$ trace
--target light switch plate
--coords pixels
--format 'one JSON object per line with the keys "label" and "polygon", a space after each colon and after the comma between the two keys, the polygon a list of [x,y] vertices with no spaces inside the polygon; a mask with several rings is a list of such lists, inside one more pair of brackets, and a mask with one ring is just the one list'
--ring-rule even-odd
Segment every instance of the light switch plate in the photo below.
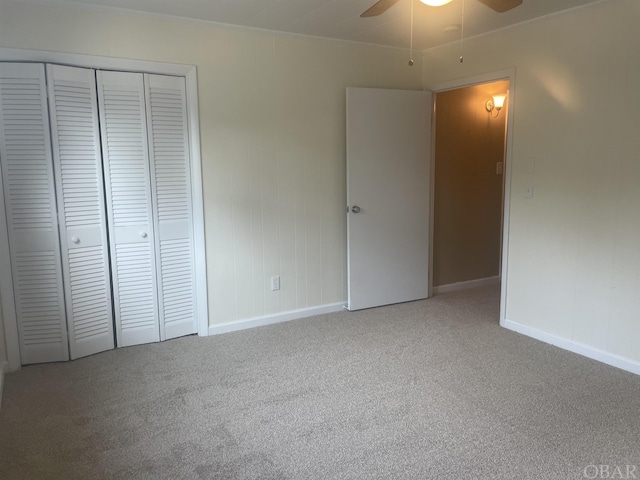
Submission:
{"label": "light switch plate", "polygon": [[534,186],[530,184],[528,185],[526,185],[525,188],[524,198],[529,199],[533,198],[534,192]]}

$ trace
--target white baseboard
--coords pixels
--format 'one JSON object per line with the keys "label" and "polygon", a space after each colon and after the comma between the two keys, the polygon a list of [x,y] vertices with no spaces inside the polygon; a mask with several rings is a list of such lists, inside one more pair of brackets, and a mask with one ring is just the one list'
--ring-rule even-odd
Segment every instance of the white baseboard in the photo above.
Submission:
{"label": "white baseboard", "polygon": [[2,403],[3,389],[5,374],[8,370],[8,363],[7,361],[4,361],[0,362],[0,408],[1,410]]}
{"label": "white baseboard", "polygon": [[599,350],[590,346],[552,335],[537,329],[526,326],[510,320],[505,319],[502,326],[508,329],[547,343],[572,352],[630,372],[635,374],[640,375],[640,362],[634,361],[627,358]]}
{"label": "white baseboard", "polygon": [[433,293],[434,295],[457,291],[469,289],[483,286],[494,285],[500,284],[501,276],[496,276],[473,280],[437,286],[433,286]]}
{"label": "white baseboard", "polygon": [[329,304],[284,312],[232,322],[212,325],[209,326],[209,335],[215,335],[252,328],[280,323],[304,318],[312,316],[342,311],[345,307],[345,303],[341,303]]}

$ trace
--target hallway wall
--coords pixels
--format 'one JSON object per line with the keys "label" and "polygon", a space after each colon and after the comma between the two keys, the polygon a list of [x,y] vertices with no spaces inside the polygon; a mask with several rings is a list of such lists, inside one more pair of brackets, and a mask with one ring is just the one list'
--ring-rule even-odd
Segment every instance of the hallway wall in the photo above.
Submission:
{"label": "hallway wall", "polygon": [[501,81],[436,93],[435,175],[433,285],[437,286],[492,277],[499,275],[501,241],[503,174],[496,174],[496,163],[504,161],[504,151],[506,108],[494,119],[485,109],[486,100],[494,94],[506,94],[509,87],[509,81]]}

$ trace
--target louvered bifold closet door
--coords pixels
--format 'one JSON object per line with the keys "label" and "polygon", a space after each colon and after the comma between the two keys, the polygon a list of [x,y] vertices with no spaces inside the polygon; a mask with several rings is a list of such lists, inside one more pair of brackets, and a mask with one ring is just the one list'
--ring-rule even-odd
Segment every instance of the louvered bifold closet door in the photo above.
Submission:
{"label": "louvered bifold closet door", "polygon": [[160,329],[162,340],[197,333],[195,305],[195,274],[189,149],[185,86],[185,78],[145,74],[152,187],[156,239],[156,258],[158,269],[158,278]]}
{"label": "louvered bifold closet door", "polygon": [[0,63],[0,159],[10,244],[11,264],[22,364],[68,360],[68,349],[62,274],[52,159],[44,65]]}
{"label": "louvered bifold closet door", "polygon": [[97,77],[105,182],[110,239],[114,303],[118,346],[125,346],[159,341],[159,330],[156,271],[147,135],[146,115],[143,74],[99,71]]}
{"label": "louvered bifold closet door", "polygon": [[66,299],[70,357],[74,359],[114,348],[113,320],[105,207],[95,75],[95,70],[52,65],[47,65],[47,72],[54,165],[60,217],[60,230]]}

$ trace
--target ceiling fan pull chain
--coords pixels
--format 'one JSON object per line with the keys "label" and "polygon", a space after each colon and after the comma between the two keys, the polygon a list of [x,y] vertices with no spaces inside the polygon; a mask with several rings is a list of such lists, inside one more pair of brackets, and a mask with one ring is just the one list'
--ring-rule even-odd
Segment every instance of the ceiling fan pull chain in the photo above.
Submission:
{"label": "ceiling fan pull chain", "polygon": [[462,10],[461,25],[461,29],[460,50],[460,55],[459,59],[460,63],[463,63],[464,59],[463,49],[464,47],[464,22],[465,4],[465,0],[462,0]]}
{"label": "ceiling fan pull chain", "polygon": [[414,64],[413,55],[413,39],[414,17],[414,1],[416,0],[411,0],[411,4],[410,25],[410,48],[408,65],[411,66],[415,65]]}

